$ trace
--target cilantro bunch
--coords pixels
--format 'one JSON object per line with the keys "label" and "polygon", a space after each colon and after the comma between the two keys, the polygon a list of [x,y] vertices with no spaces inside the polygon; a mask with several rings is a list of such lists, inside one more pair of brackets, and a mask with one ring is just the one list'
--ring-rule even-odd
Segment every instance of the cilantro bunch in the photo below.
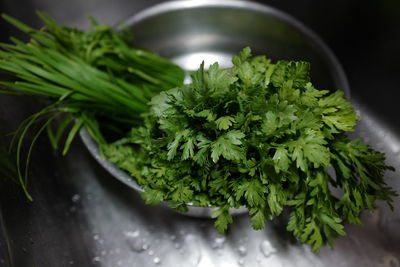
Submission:
{"label": "cilantro bunch", "polygon": [[[331,245],[334,237],[345,234],[344,223],[360,224],[360,215],[363,210],[374,209],[376,200],[385,200],[390,206],[396,193],[384,183],[383,177],[384,171],[393,169],[384,163],[385,155],[374,150],[359,140],[351,140],[345,135],[345,131],[353,131],[357,121],[357,115],[352,106],[343,96],[343,91],[316,90],[310,82],[310,65],[305,62],[284,61],[272,62],[264,56],[251,57],[250,48],[245,48],[238,56],[232,57],[234,66],[230,69],[221,69],[216,62],[206,71],[203,64],[192,76],[192,83],[162,93],[151,100],[151,112],[144,115],[144,125],[133,129],[127,137],[103,148],[104,155],[112,162],[131,174],[144,189],[143,198],[152,205],[166,200],[170,206],[185,212],[188,203],[198,206],[218,208],[213,214],[218,232],[225,232],[232,219],[227,209],[244,206],[248,209],[254,229],[262,229],[267,221],[279,215],[286,209],[291,213],[287,227],[300,241],[311,245],[316,252],[325,244]],[[333,188],[337,188],[343,192],[333,195]]]}

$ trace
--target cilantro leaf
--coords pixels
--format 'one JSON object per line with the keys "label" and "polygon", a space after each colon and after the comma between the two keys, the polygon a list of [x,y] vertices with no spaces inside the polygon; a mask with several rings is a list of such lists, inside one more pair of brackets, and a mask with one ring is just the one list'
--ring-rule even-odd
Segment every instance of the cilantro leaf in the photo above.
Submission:
{"label": "cilantro leaf", "polygon": [[175,187],[175,189],[171,194],[171,198],[173,201],[180,202],[186,202],[184,203],[190,202],[192,198],[193,192],[190,188],[182,183],[178,183]]}
{"label": "cilantro leaf", "polygon": [[346,131],[353,131],[358,119],[357,114],[351,107],[351,103],[344,99],[342,91],[338,91],[326,97],[319,100],[319,105],[324,108],[322,119],[322,121],[332,128],[334,127],[339,130]]}
{"label": "cilantro leaf", "polygon": [[232,130],[220,136],[211,146],[212,151],[211,156],[214,163],[218,161],[221,155],[228,160],[240,160],[244,158],[244,152],[242,147],[239,146],[242,144],[241,138],[242,139],[246,136],[241,132],[236,130]]}
{"label": "cilantro leaf", "polygon": [[220,130],[226,130],[230,127],[231,127],[234,122],[235,124],[235,119],[233,117],[229,116],[223,116],[216,120],[215,123],[217,124],[217,128]]}
{"label": "cilantro leaf", "polygon": [[229,224],[233,222],[232,216],[229,213],[228,209],[224,207],[222,207],[212,212],[211,218],[216,218],[215,225],[216,228],[218,232],[222,234],[223,233],[227,230]]}
{"label": "cilantro leaf", "polygon": [[290,83],[293,87],[298,88],[303,88],[306,84],[310,82],[309,74],[310,70],[310,64],[306,62],[302,61],[296,62],[280,61],[276,64],[273,74],[272,72],[271,80],[272,84],[276,87],[282,87],[286,83]]}
{"label": "cilantro leaf", "polygon": [[258,206],[263,203],[264,198],[263,196],[266,191],[265,187],[257,180],[252,179],[254,180],[245,180],[238,186],[236,194],[236,199],[238,199],[242,196],[244,196],[250,206]]}
{"label": "cilantro leaf", "polygon": [[318,131],[310,131],[307,133],[303,133],[298,139],[287,142],[288,150],[292,155],[292,160],[296,162],[296,166],[303,171],[307,171],[311,165],[315,168],[322,166],[327,167],[330,163],[330,154],[329,149],[325,146],[327,143],[322,133]]}
{"label": "cilantro leaf", "polygon": [[300,240],[305,243],[312,246],[314,252],[318,252],[319,250],[322,246],[324,242],[323,239],[320,228],[318,226],[315,221],[308,218],[308,222],[305,226],[303,232],[300,237]]}
{"label": "cilantro leaf", "polygon": [[187,160],[185,159],[193,158],[194,154],[194,151],[196,139],[190,136],[187,136],[185,139],[186,142],[181,146],[181,148],[183,151],[182,156],[182,160]]}
{"label": "cilantro leaf", "polygon": [[288,150],[283,147],[278,147],[272,159],[273,160],[275,164],[275,168],[276,172],[285,171],[287,171],[290,165],[291,161],[288,155]]}
{"label": "cilantro leaf", "polygon": [[250,209],[250,213],[251,217],[250,220],[252,223],[252,227],[256,230],[263,229],[265,225],[266,219],[264,212],[262,209],[254,208],[256,209]]}
{"label": "cilantro leaf", "polygon": [[160,203],[160,202],[164,200],[164,195],[161,191],[148,188],[146,188],[144,192],[141,193],[142,198],[145,200],[146,204],[151,204],[155,205]]}

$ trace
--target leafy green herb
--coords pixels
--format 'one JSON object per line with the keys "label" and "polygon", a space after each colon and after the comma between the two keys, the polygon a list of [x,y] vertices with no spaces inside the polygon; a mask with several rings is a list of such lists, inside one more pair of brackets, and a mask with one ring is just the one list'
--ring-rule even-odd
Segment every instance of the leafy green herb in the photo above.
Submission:
{"label": "leafy green herb", "polygon": [[182,84],[184,73],[182,69],[163,58],[147,51],[130,47],[121,33],[106,25],[99,25],[93,20],[93,28],[88,32],[84,32],[77,29],[58,25],[48,15],[38,12],[39,16],[45,24],[42,30],[36,30],[4,14],[3,18],[30,36],[31,40],[26,44],[14,38],[10,38],[14,44],[0,44],[0,69],[11,75],[16,81],[2,81],[1,84],[7,88],[16,90],[22,93],[48,96],[64,105],[68,106],[68,112],[73,113],[87,112],[93,114],[98,114],[117,120],[120,124],[126,122],[131,125],[137,123],[140,113],[148,110],[147,102],[155,95],[162,91]]}
{"label": "leafy green herb", "polygon": [[[44,23],[42,30],[36,30],[9,16],[2,14],[3,18],[30,37],[30,42],[26,43],[11,37],[12,44],[0,43],[0,68],[10,79],[0,81],[4,93],[17,93],[44,96],[48,98],[49,106],[29,118],[15,134],[20,137],[17,146],[17,161],[19,178],[26,194],[30,198],[26,185],[27,167],[23,175],[21,169],[21,149],[22,141],[34,124],[41,123],[44,127],[39,127],[32,144],[40,133],[47,131],[52,145],[56,149],[65,132],[68,132],[62,154],[66,154],[72,141],[83,125],[99,145],[107,143],[101,129],[112,130],[121,135],[122,130],[143,123],[140,114],[149,110],[148,101],[159,92],[183,84],[184,71],[166,59],[148,51],[131,47],[126,33],[130,30],[118,31],[107,25],[100,25],[92,18],[92,30],[84,32],[77,29],[59,25],[47,15],[39,12],[38,15]],[[27,157],[27,165],[32,149],[31,145]]]}
{"label": "leafy green herb", "polygon": [[[166,201],[183,211],[188,203],[199,206],[209,206],[218,208],[213,214],[218,232],[225,232],[232,221],[228,209],[244,206],[248,209],[254,229],[262,229],[266,221],[281,214],[284,209],[288,209],[290,213],[287,229],[292,232],[299,240],[312,246],[314,251],[318,251],[323,245],[332,243],[334,237],[344,235],[344,223],[360,223],[359,216],[364,209],[375,209],[375,201],[381,199],[391,205],[395,192],[384,183],[383,176],[385,170],[394,170],[384,163],[384,155],[374,150],[359,140],[351,140],[345,135],[345,131],[353,131],[357,121],[357,115],[341,91],[332,92],[314,89],[309,77],[310,65],[305,62],[280,61],[275,63],[263,56],[252,57],[250,49],[246,47],[239,55],[233,58],[234,68],[221,70],[216,62],[206,72],[203,65],[192,75],[193,83],[161,93],[152,99],[150,112],[144,115],[144,126],[134,127],[129,135],[117,143],[102,147],[107,159],[130,173],[145,190],[142,196],[151,204]],[[334,196],[330,191],[333,186],[343,189],[343,196]]]}

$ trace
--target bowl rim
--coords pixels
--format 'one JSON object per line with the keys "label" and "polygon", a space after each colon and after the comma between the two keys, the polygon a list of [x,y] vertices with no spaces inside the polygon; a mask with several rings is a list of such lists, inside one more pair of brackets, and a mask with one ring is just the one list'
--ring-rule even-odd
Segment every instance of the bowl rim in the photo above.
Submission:
{"label": "bowl rim", "polygon": [[90,153],[101,166],[105,169],[114,177],[123,183],[136,190],[140,192],[145,192],[136,181],[127,173],[119,168],[114,164],[106,160],[102,155],[98,145],[90,135],[88,131],[85,127],[82,127],[79,133],[81,139],[84,144]]}
{"label": "bowl rim", "polygon": [[304,24],[290,14],[268,5],[245,0],[223,0],[219,1],[211,0],[174,0],[151,6],[137,13],[132,15],[123,21],[122,25],[129,27],[142,21],[164,13],[196,8],[230,8],[247,10],[263,14],[270,15],[292,26],[301,33],[317,44],[315,48],[320,50],[322,55],[326,58],[328,67],[333,77],[334,82],[339,89],[343,90],[347,98],[351,98],[350,87],[347,77],[341,64],[333,52],[323,40],[313,31]]}
{"label": "bowl rim", "polygon": [[[333,76],[334,83],[342,89],[347,97],[350,98],[350,92],[348,80],[340,63],[331,50],[316,34],[302,23],[290,15],[273,7],[264,4],[243,0],[225,0],[221,1],[207,0],[175,0],[154,5],[137,13],[125,20],[117,26],[117,29],[123,26],[131,26],[149,18],[165,13],[181,10],[197,8],[232,8],[252,11],[272,16],[292,26],[301,33],[316,43],[316,49],[320,49],[321,53],[327,60],[329,70]],[[91,137],[86,128],[80,129],[80,137],[90,153],[103,168],[107,170],[110,174],[123,183],[140,192],[144,192],[144,190],[130,175],[102,157],[99,147]],[[190,203],[186,204],[190,207],[197,207]],[[201,207],[207,209],[212,209],[208,207]]]}

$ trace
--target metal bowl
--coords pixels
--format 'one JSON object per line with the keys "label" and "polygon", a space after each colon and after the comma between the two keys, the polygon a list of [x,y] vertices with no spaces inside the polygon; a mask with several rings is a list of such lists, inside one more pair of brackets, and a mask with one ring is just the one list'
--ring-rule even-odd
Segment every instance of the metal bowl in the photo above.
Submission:
{"label": "metal bowl", "polygon": [[[134,36],[133,45],[151,50],[170,59],[183,68],[189,71],[197,69],[204,59],[206,66],[217,61],[223,67],[231,67],[231,55],[238,54],[240,50],[247,46],[251,47],[254,55],[265,54],[273,59],[302,60],[310,62],[312,67],[311,72],[313,83],[317,88],[333,90],[342,89],[349,96],[349,87],[344,73],[338,61],[328,47],[310,30],[294,18],[274,8],[256,3],[245,1],[230,0],[224,1],[202,1],[186,0],[168,2],[154,6],[139,13],[126,20],[125,25],[132,29]],[[90,152],[105,169],[117,179],[138,191],[144,191],[129,175],[105,160],[100,156],[97,146],[84,128],[81,132],[81,138]],[[197,217],[210,217],[213,208],[189,206],[189,211],[185,214]],[[240,214],[247,211],[243,208],[230,210],[231,214]],[[185,81],[189,83],[189,78]]]}

